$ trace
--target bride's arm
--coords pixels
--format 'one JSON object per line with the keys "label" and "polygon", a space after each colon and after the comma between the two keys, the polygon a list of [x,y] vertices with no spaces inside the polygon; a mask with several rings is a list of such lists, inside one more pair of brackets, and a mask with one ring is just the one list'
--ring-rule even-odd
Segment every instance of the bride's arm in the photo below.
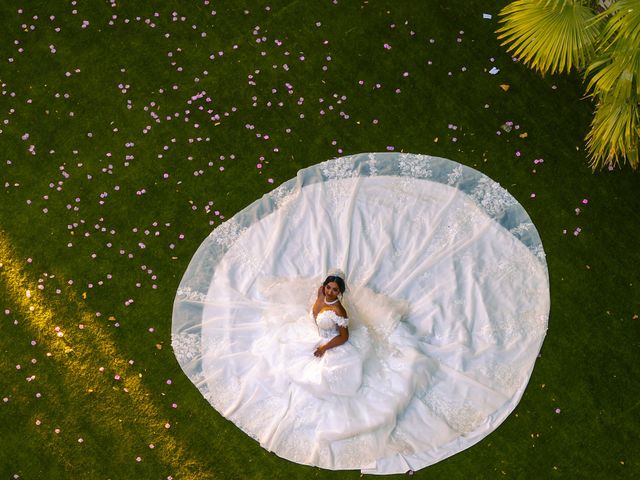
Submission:
{"label": "bride's arm", "polygon": [[314,355],[317,357],[321,357],[325,352],[325,351],[343,344],[348,340],[349,336],[348,328],[339,326],[338,327],[339,334],[331,339],[330,341],[325,344],[320,346],[315,350]]}

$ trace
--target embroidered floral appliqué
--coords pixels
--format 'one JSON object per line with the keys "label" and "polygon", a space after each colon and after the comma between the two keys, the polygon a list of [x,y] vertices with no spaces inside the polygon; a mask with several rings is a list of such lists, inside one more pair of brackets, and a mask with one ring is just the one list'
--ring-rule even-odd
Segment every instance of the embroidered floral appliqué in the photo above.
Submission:
{"label": "embroidered floral appliqu\u00e9", "polygon": [[462,177],[463,173],[462,166],[460,165],[458,166],[452,170],[452,172],[448,174],[447,179],[447,183],[449,186],[453,186],[457,184]]}
{"label": "embroidered floral appliqu\u00e9", "polygon": [[497,217],[509,207],[518,204],[513,196],[496,182],[486,177],[482,177],[479,181],[475,189],[472,191],[471,196],[484,211],[492,217]]}
{"label": "embroidered floral appliqu\u00e9", "polygon": [[475,409],[467,402],[458,402],[446,398],[430,389],[421,399],[432,411],[445,420],[452,429],[463,434],[473,432],[480,424],[484,419],[483,415]]}
{"label": "embroidered floral appliqu\u00e9", "polygon": [[426,179],[432,177],[433,173],[430,166],[430,161],[428,156],[420,155],[412,155],[404,154],[400,156],[399,164],[401,173],[403,176]]}
{"label": "embroidered floral appliqu\u00e9", "polygon": [[214,230],[210,235],[216,243],[224,247],[229,248],[234,244],[245,229],[241,228],[237,221],[232,218],[223,223]]}
{"label": "embroidered floral appliqu\u00e9", "polygon": [[354,169],[354,162],[352,157],[345,157],[326,162],[321,167],[321,173],[328,179],[340,179],[349,178],[357,176],[357,173]]}

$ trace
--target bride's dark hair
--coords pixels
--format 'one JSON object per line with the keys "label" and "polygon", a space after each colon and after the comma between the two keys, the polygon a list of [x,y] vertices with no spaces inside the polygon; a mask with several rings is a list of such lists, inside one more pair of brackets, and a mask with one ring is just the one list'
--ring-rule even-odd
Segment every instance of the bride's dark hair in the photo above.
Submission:
{"label": "bride's dark hair", "polygon": [[323,284],[323,286],[325,286],[329,283],[334,282],[337,284],[339,289],[341,293],[344,293],[346,289],[345,283],[343,279],[341,277],[337,276],[329,275],[325,280]]}

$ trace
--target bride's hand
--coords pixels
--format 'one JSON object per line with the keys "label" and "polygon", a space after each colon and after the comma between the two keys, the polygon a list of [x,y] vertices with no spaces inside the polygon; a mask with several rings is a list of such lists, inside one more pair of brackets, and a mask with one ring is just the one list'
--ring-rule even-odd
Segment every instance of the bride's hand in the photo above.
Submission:
{"label": "bride's hand", "polygon": [[324,286],[322,285],[318,288],[317,297],[320,298],[324,297]]}
{"label": "bride's hand", "polygon": [[318,357],[318,358],[322,357],[325,352],[324,346],[318,346],[314,352],[314,356]]}

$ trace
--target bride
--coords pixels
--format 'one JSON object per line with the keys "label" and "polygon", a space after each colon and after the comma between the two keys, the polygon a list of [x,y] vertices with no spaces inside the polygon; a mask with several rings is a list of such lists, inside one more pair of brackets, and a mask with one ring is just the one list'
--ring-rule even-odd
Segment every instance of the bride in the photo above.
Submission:
{"label": "bride", "polygon": [[[272,374],[284,372],[288,379],[319,398],[326,398],[331,395],[354,396],[362,384],[364,354],[366,350],[366,345],[360,350],[356,345],[366,344],[367,340],[362,338],[362,332],[356,332],[349,343],[349,319],[346,311],[339,298],[344,294],[346,287],[343,273],[336,272],[329,275],[318,289],[316,299],[311,309],[311,315],[306,315],[297,321],[284,323],[276,335],[281,352],[270,365]],[[271,343],[268,333],[253,352],[258,356],[263,356],[265,345]],[[314,320],[316,330],[308,328],[310,317]]]}
{"label": "bride", "polygon": [[317,357],[322,357],[326,351],[344,344],[349,339],[347,314],[338,297],[340,295],[344,293],[345,289],[344,279],[337,275],[329,275],[318,290],[317,297],[312,309],[313,316],[318,326],[320,336],[324,339],[330,339],[328,342],[317,347],[313,354]]}
{"label": "bride", "polygon": [[[396,325],[394,335],[386,339],[375,330],[378,315],[385,315],[384,308],[372,292],[358,287],[349,299],[350,319],[342,302],[346,287],[344,272],[332,271],[318,289],[310,313],[289,304],[288,311],[299,311],[298,315],[288,315],[276,310],[263,313],[263,321],[268,327],[262,336],[254,342],[251,351],[254,364],[243,372],[244,384],[259,381],[266,390],[245,395],[232,416],[235,422],[242,424],[256,414],[254,399],[261,396],[276,413],[272,426],[257,430],[257,438],[264,447],[296,462],[343,469],[359,468],[373,462],[383,454],[396,423],[396,418],[413,396],[416,385],[427,379],[429,359],[419,352],[414,336],[400,325]],[[296,280],[285,286],[275,281],[266,290],[283,288],[302,289],[308,281]],[[272,402],[280,402],[284,396],[287,406],[273,408]],[[387,358],[389,347],[394,349],[394,363]],[[418,371],[423,381],[416,381],[415,375]],[[380,309],[375,312],[376,301]]]}

